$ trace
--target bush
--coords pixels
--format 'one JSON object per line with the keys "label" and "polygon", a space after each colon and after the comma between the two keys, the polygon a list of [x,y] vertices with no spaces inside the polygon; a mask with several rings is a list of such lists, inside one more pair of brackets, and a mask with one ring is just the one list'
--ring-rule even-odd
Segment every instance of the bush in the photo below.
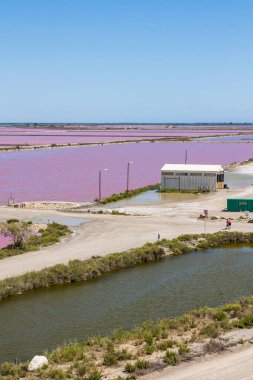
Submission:
{"label": "bush", "polygon": [[213,318],[218,321],[224,321],[227,317],[226,313],[223,311],[220,310],[218,311],[213,314]]}
{"label": "bush", "polygon": [[219,331],[216,325],[215,324],[211,324],[209,325],[208,325],[202,328],[200,332],[202,332],[200,333],[209,337],[215,338],[219,335]]}
{"label": "bush", "polygon": [[205,353],[212,353],[219,352],[225,349],[225,347],[224,343],[218,340],[212,339],[204,346]]}
{"label": "bush", "polygon": [[18,219],[14,218],[10,219],[9,218],[6,222],[8,223],[6,224],[17,223],[20,221]]}
{"label": "bush", "polygon": [[234,322],[233,325],[238,328],[249,328],[253,326],[253,314],[248,314],[250,315],[247,315],[243,317],[239,320]]}
{"label": "bush", "polygon": [[155,350],[155,346],[153,345],[147,345],[146,348],[146,354],[148,355],[152,355]]}
{"label": "bush", "polygon": [[96,369],[93,369],[93,371],[92,369],[87,377],[85,377],[85,380],[98,380],[102,379],[102,376],[101,372]]}
{"label": "bush", "polygon": [[[11,244],[4,248],[0,250],[0,260],[6,257],[13,256],[27,252],[39,250],[38,249],[43,246],[48,246],[59,242],[60,238],[70,233],[71,232],[68,227],[57,223],[53,223],[48,225],[46,229],[40,229],[39,231],[40,235],[33,235],[28,238],[23,238],[19,245],[15,244]],[[26,232],[26,226],[29,226],[29,232],[32,221],[24,222],[22,226],[17,219],[8,219],[7,224],[17,231],[20,230],[21,232],[23,227]]]}
{"label": "bush", "polygon": [[175,343],[176,342],[172,340],[169,340],[162,342],[157,345],[158,350],[165,351],[169,348],[172,348]]}
{"label": "bush", "polygon": [[88,366],[82,363],[78,362],[77,362],[74,367],[76,371],[77,375],[82,377],[86,374],[88,370]]}
{"label": "bush", "polygon": [[134,364],[128,363],[125,365],[125,371],[128,373],[134,373],[136,370],[136,366]]}
{"label": "bush", "polygon": [[151,346],[153,343],[153,336],[149,334],[145,334],[144,337],[144,339],[148,346]]}
{"label": "bush", "polygon": [[141,360],[142,359],[138,360],[135,364],[135,367],[138,369],[145,369],[149,368],[149,362],[145,360]]}
{"label": "bush", "polygon": [[67,378],[66,374],[62,369],[58,368],[51,368],[53,369],[48,369],[44,371],[43,370],[41,371],[42,373],[43,378],[46,378],[58,380],[63,380]]}
{"label": "bush", "polygon": [[0,377],[3,376],[11,376],[18,379],[25,376],[26,372],[22,367],[13,363],[5,362],[7,363],[0,364]]}
{"label": "bush", "polygon": [[72,344],[65,345],[56,349],[51,355],[50,357],[50,361],[57,363],[69,362],[77,360],[84,360],[85,358],[83,347],[78,343],[70,343]]}
{"label": "bush", "polygon": [[113,347],[114,346],[109,346],[107,349],[107,351],[104,356],[104,360],[103,361],[104,365],[109,366],[116,364],[118,360],[118,356],[117,353]]}
{"label": "bush", "polygon": [[178,365],[179,363],[179,358],[177,354],[173,351],[167,350],[166,355],[164,357],[164,362],[169,365],[174,366]]}
{"label": "bush", "polygon": [[180,344],[179,347],[179,354],[182,355],[186,355],[190,351],[186,344]]}
{"label": "bush", "polygon": [[236,303],[232,304],[229,304],[222,307],[222,310],[227,313],[235,312],[238,313],[241,309],[242,307],[240,303]]}

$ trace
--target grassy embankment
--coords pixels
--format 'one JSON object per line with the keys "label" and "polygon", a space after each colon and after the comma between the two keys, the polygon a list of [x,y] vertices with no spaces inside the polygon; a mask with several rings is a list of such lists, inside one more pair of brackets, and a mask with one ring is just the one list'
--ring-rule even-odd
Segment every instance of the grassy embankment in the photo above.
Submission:
{"label": "grassy embankment", "polygon": [[[219,335],[233,330],[253,327],[253,297],[248,297],[231,304],[216,308],[204,308],[192,311],[180,317],[163,319],[158,321],[148,321],[131,330],[116,330],[110,336],[104,337],[99,336],[90,338],[78,343],[71,343],[58,347],[55,351],[45,353],[49,361],[49,365],[32,373],[27,372],[28,363],[15,364],[11,363],[4,363],[0,365],[0,375],[2,380],[16,380],[22,378],[34,380],[39,379],[75,379],[98,380],[104,378],[114,380],[135,379],[142,375],[170,366],[175,366],[183,362],[208,353],[221,351],[236,344],[219,339]],[[196,352],[191,344],[198,344],[201,350]],[[237,344],[243,344],[244,340],[240,339]]]}
{"label": "grassy embankment", "polygon": [[160,184],[158,182],[157,184],[151,185],[145,186],[147,187],[142,187],[137,189],[131,190],[116,194],[113,194],[109,197],[103,199],[99,202],[100,201],[96,198],[97,199],[93,200],[101,204],[106,204],[119,201],[122,200],[131,198],[147,191],[152,190],[158,189]]}
{"label": "grassy embankment", "polygon": [[246,245],[253,244],[253,233],[229,232],[226,231],[213,234],[193,234],[183,235],[171,240],[164,239],[155,243],[146,243],[143,247],[130,250],[126,252],[112,254],[102,257],[96,257],[86,260],[72,260],[66,265],[60,264],[35,272],[29,272],[25,274],[0,281],[0,300],[27,291],[39,288],[68,283],[82,281],[86,281],[98,278],[104,274],[131,267],[148,262],[152,262],[163,259],[167,255],[178,255],[185,254],[193,251],[219,247],[234,244],[244,244]]}
{"label": "grassy embankment", "polygon": [[[71,233],[71,232],[67,226],[63,225],[54,222],[47,225],[46,229],[40,229],[38,234],[30,236],[28,239],[23,242],[22,247],[18,248],[11,244],[4,248],[0,250],[0,259],[3,259],[7,257],[18,255],[32,251],[36,251],[43,247],[49,246],[58,242],[59,242],[62,237],[67,235]],[[14,220],[14,223],[18,224],[19,222]]]}
{"label": "grassy embankment", "polygon": [[[3,380],[15,380],[21,377],[28,379],[74,379],[99,380],[107,373],[107,378],[116,380],[129,379],[134,379],[141,375],[169,365],[174,366],[195,356],[190,345],[194,342],[201,342],[208,337],[209,341],[203,343],[203,353],[221,350],[225,348],[224,343],[217,339],[219,335],[230,330],[253,327],[253,297],[248,297],[229,305],[217,308],[205,308],[190,312],[181,317],[175,318],[168,318],[158,321],[149,321],[132,330],[118,330],[107,337],[93,337],[79,343],[67,344],[45,355],[49,358],[49,366],[39,370],[32,374],[27,372],[27,363],[20,364],[6,363],[0,365],[0,375]],[[87,280],[98,277],[104,273],[133,266],[142,263],[162,259],[167,254],[181,255],[195,250],[240,244],[248,245],[253,243],[253,233],[225,232],[220,232],[214,234],[184,235],[172,240],[164,240],[151,244],[147,244],[143,247],[118,254],[113,254],[102,258],[97,257],[84,261],[73,261],[66,265],[58,265],[44,270],[5,280],[0,282],[0,289],[1,299],[30,289],[62,283]]]}

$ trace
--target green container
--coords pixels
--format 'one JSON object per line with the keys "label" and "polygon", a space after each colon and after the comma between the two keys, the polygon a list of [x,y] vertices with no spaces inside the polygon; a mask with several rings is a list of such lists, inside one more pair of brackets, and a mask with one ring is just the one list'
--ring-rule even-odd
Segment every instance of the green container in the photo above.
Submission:
{"label": "green container", "polygon": [[227,211],[233,212],[248,211],[252,212],[253,210],[253,198],[242,198],[238,199],[228,198],[227,201]]}

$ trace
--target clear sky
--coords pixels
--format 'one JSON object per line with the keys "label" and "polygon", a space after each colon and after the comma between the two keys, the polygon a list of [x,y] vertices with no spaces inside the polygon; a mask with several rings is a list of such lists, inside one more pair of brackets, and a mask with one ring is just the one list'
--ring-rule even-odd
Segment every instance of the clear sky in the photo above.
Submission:
{"label": "clear sky", "polygon": [[253,121],[253,0],[0,0],[0,122],[161,122],[188,122],[215,121],[234,122]]}

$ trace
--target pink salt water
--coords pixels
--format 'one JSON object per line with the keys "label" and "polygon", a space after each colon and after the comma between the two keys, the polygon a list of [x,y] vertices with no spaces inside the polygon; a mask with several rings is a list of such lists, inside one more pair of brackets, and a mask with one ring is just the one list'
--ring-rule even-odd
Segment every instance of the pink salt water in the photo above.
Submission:
{"label": "pink salt water", "polygon": [[6,237],[0,234],[0,249],[1,249],[7,246],[7,245],[11,244],[12,240],[10,237]]}
{"label": "pink salt water", "polygon": [[204,137],[222,135],[234,134],[238,133],[240,129],[222,130],[202,129],[198,128],[194,129],[187,128],[185,129],[178,128],[172,129],[155,129],[154,125],[153,128],[145,129],[138,128],[136,129],[125,129],[121,130],[109,129],[76,130],[56,129],[45,129],[39,128],[33,129],[9,127],[0,127],[0,147],[8,146],[27,145],[40,145],[86,143],[97,143],[134,140],[169,138],[196,137]]}
{"label": "pink salt water", "polygon": [[[130,188],[136,188],[160,181],[160,169],[164,163],[184,163],[186,148],[188,152],[188,163],[227,164],[245,160],[253,156],[253,143],[244,144],[240,143],[170,142],[172,143],[137,143],[97,146],[87,146],[76,148],[48,149],[25,151],[0,152],[0,179],[1,183],[0,204],[6,204],[11,192],[16,201],[43,200],[80,201],[91,201],[98,196],[98,172],[102,170],[102,192],[103,197],[126,190],[127,163],[131,161],[135,162],[130,165]],[[103,171],[106,167],[109,171]]]}

